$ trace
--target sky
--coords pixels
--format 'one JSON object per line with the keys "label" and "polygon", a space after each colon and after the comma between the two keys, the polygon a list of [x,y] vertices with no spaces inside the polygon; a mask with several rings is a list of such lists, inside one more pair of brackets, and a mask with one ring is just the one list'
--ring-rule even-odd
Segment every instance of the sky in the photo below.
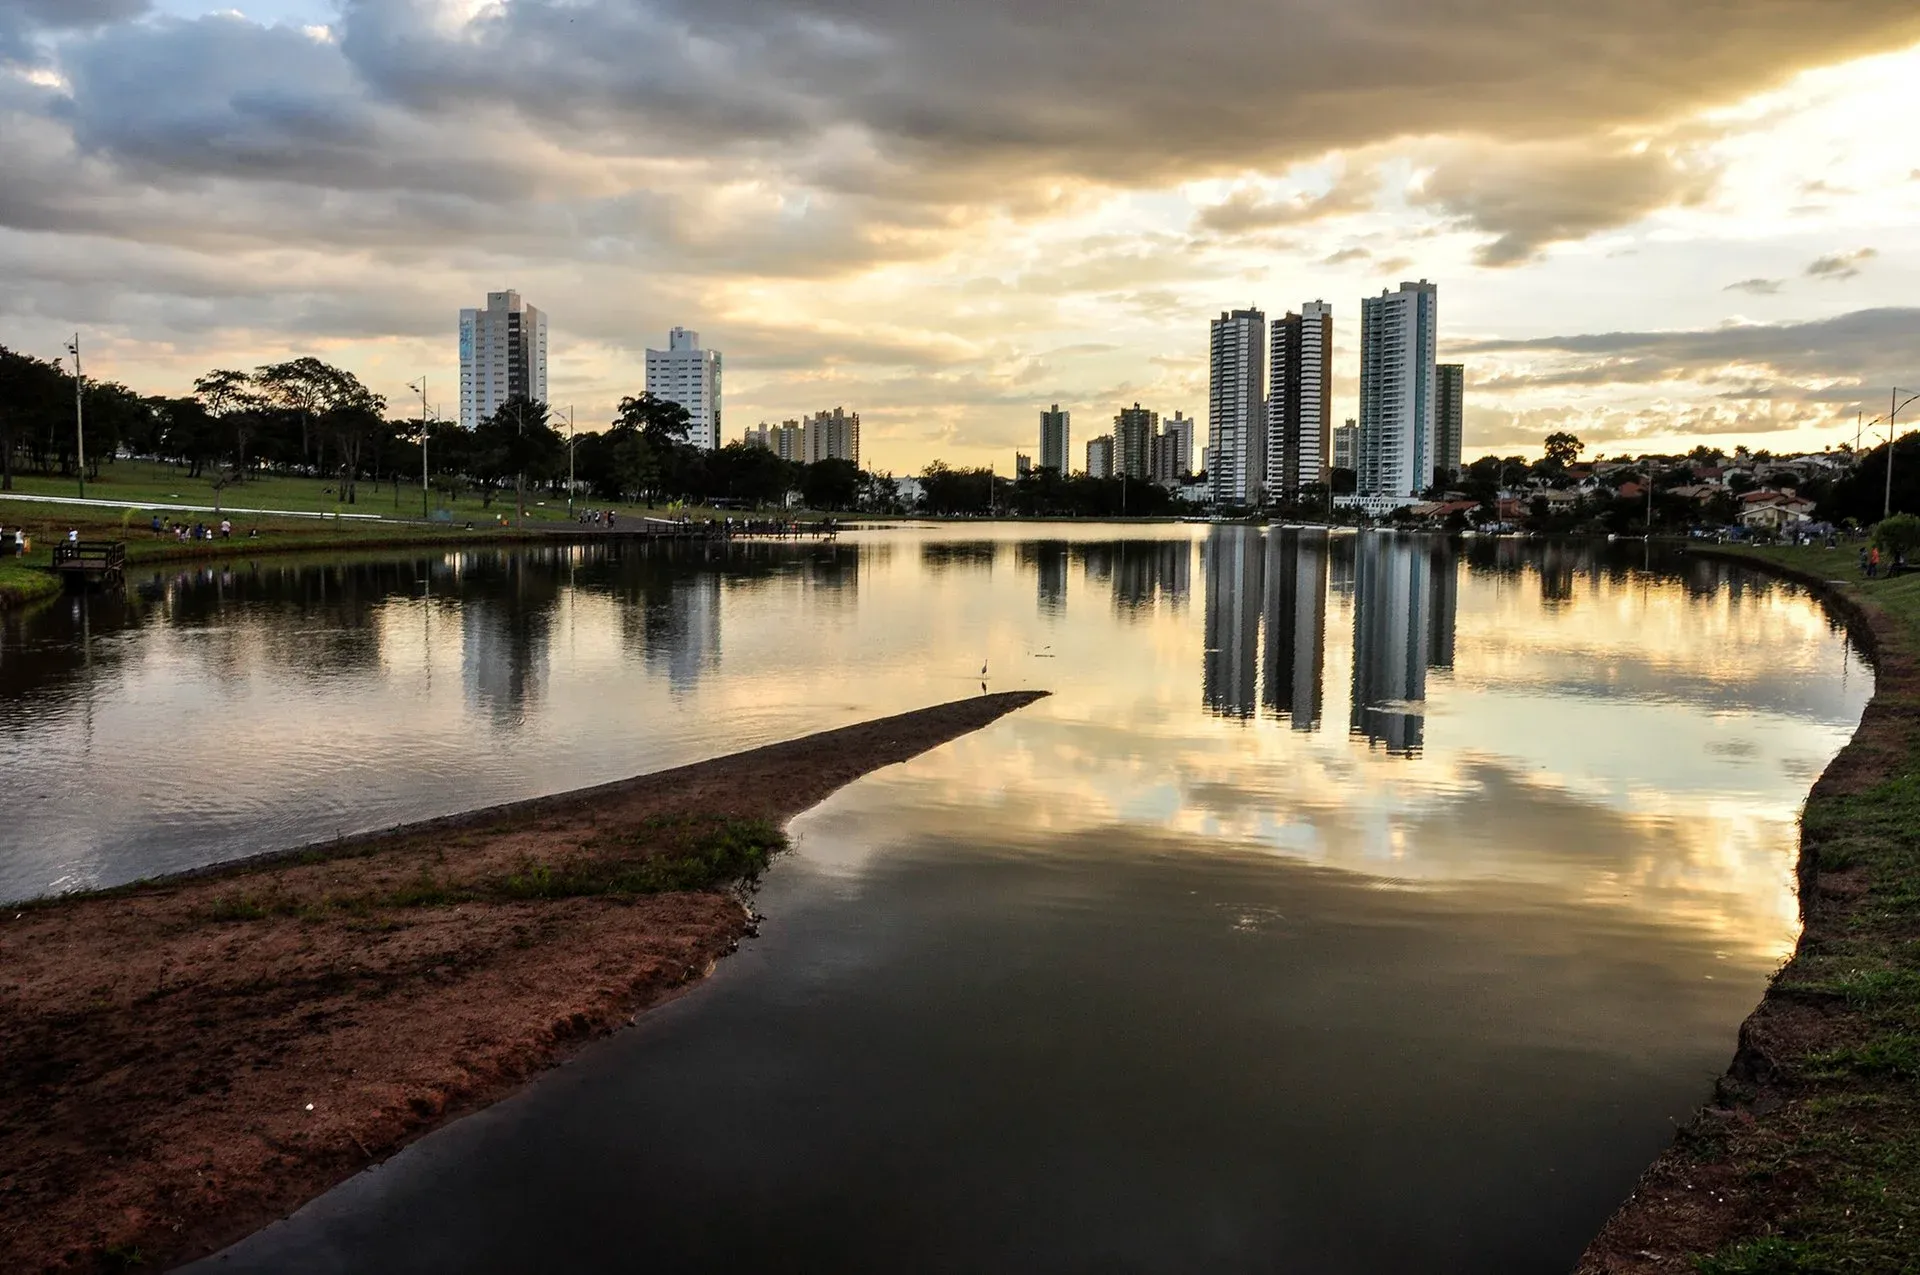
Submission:
{"label": "sky", "polygon": [[1072,410],[1075,452],[1129,403],[1205,419],[1207,322],[1223,309],[1256,306],[1275,316],[1319,298],[1335,306],[1335,415],[1355,414],[1359,299],[1416,278],[1440,285],[1440,359],[1467,365],[1466,455],[1536,451],[1545,433],[1570,428],[1595,455],[1737,444],[1795,452],[1854,442],[1858,417],[1884,414],[1892,385],[1920,385],[1920,133],[1909,122],[1920,68],[1920,5],[1892,0],[1185,0],[237,0],[0,0],[0,344],[51,358],[79,331],[91,375],[176,394],[205,371],[313,354],[351,369],[399,406],[422,374],[442,415],[457,414],[456,312],[508,286],[550,314],[550,399],[595,429],[644,384],[644,350],[686,325],[725,355],[723,434],[840,405],[861,413],[867,466],[915,473],[933,458],[1009,469],[1052,402]]}

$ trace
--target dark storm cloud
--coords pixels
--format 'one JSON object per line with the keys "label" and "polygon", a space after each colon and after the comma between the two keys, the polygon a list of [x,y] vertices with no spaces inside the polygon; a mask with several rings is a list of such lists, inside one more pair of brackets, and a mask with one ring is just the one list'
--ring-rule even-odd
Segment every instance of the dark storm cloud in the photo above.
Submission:
{"label": "dark storm cloud", "polygon": [[1821,384],[1837,378],[1854,386],[1920,382],[1920,307],[1866,309],[1822,320],[1777,324],[1742,324],[1695,331],[1620,332],[1514,340],[1482,340],[1449,343],[1450,354],[1538,355],[1567,366],[1495,376],[1481,383],[1484,389],[1511,390],[1558,386],[1738,379],[1747,388],[1742,397],[1768,396],[1818,402],[1852,402],[1857,394]]}
{"label": "dark storm cloud", "polygon": [[[1128,185],[1262,167],[1410,135],[1560,142],[1525,165],[1492,173],[1472,155],[1434,172],[1426,197],[1494,240],[1485,258],[1500,265],[1698,191],[1701,178],[1657,154],[1613,155],[1563,144],[1617,125],[1647,125],[1773,82],[1798,67],[1920,38],[1920,10],[1902,0],[1779,0],[1726,14],[1657,0],[1598,0],[1541,17],[1527,0],[1488,0],[1469,9],[1419,0],[1204,0],[1177,6],[1158,0],[974,0],[966,5],[847,0],[508,0],[457,30],[426,0],[346,0],[331,44],[284,31],[243,35],[241,19],[133,24],[62,49],[73,73],[73,126],[90,149],[154,170],[296,173],[346,189],[395,182],[395,128],[384,106],[433,131],[443,151],[484,153],[491,112],[509,112],[565,149],[595,155],[753,158],[808,184],[894,198],[994,203],[1030,184],[1074,176]],[[1228,201],[1212,217],[1249,224],[1314,210]]]}

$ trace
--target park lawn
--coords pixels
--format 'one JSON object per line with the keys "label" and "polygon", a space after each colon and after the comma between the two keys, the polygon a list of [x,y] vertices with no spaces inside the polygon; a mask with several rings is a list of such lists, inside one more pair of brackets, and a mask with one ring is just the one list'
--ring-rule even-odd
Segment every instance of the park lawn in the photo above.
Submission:
{"label": "park lawn", "polygon": [[0,561],[0,609],[22,605],[56,595],[62,588],[60,581],[48,571],[24,564],[16,557]]}
{"label": "park lawn", "polygon": [[[1894,623],[1878,625],[1877,693],[1859,732],[1812,793],[1802,815],[1802,908],[1807,927],[1794,958],[1778,973],[1752,1039],[1768,1068],[1751,1088],[1730,1075],[1720,1083],[1753,1118],[1696,1121],[1690,1155],[1724,1168],[1750,1194],[1750,1214],[1764,1222],[1724,1248],[1696,1257],[1696,1269],[1709,1275],[1769,1272],[1920,1272],[1920,731],[1914,728],[1920,709],[1920,571],[1891,580],[1861,578],[1855,545],[1833,549],[1780,546],[1737,551],[1836,585],[1846,598]],[[1762,1087],[1767,1101],[1749,1100]]]}
{"label": "park lawn", "polygon": [[[397,492],[390,481],[361,480],[354,505],[340,501],[335,480],[272,474],[257,475],[216,492],[208,478],[188,478],[186,467],[143,460],[118,460],[101,466],[100,478],[87,482],[86,498],[141,503],[210,505],[250,508],[309,513],[373,514],[388,519],[421,520],[421,493],[417,478],[410,484],[403,475]],[[478,494],[467,490],[450,499],[443,490],[434,492],[433,509],[449,511],[457,524],[515,518],[515,499],[511,488],[494,494],[491,506]],[[25,495],[78,498],[78,485],[72,477],[15,474],[12,490]],[[526,493],[527,522],[565,522],[567,515],[566,501],[543,490]],[[575,508],[613,509],[621,518],[669,515],[664,503],[650,510],[643,504],[613,504],[576,497]],[[693,517],[726,517],[729,511],[693,508],[673,511]],[[0,524],[10,525],[5,505],[0,505]],[[817,515],[796,512],[794,516],[809,520]],[[195,514],[177,515],[192,521]]]}

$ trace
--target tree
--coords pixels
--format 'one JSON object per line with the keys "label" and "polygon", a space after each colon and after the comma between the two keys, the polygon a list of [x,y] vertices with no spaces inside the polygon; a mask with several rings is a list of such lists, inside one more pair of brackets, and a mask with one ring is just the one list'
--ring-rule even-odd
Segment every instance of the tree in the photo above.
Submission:
{"label": "tree", "polygon": [[659,398],[648,392],[636,397],[624,397],[620,403],[615,427],[623,426],[639,430],[657,453],[664,453],[671,445],[684,444],[691,428],[690,415],[682,405]]}
{"label": "tree", "polygon": [[1920,549],[1920,516],[1908,513],[1898,513],[1884,519],[1874,526],[1872,534],[1873,543],[1887,556],[1899,555],[1903,560],[1913,555],[1916,549]]}
{"label": "tree", "polygon": [[808,507],[817,510],[846,510],[854,508],[858,500],[861,486],[861,474],[852,460],[829,458],[805,466],[801,478],[802,497]]}
{"label": "tree", "polygon": [[54,428],[63,410],[71,412],[72,381],[57,364],[0,347],[0,490],[12,490],[15,447],[23,440],[33,439]]}
{"label": "tree", "polygon": [[1548,461],[1563,470],[1577,461],[1584,448],[1582,441],[1572,434],[1563,431],[1550,434],[1544,440],[1545,457]]}
{"label": "tree", "polygon": [[[528,477],[538,480],[552,475],[564,466],[566,441],[548,422],[548,405],[517,394],[507,400],[475,430],[476,468],[493,485],[512,475],[519,499],[523,502],[525,481]],[[518,511],[524,517],[523,503]]]}
{"label": "tree", "polygon": [[260,366],[253,382],[272,404],[298,416],[301,426],[299,460],[303,465],[311,462],[311,422],[331,407],[350,401],[359,382],[350,374],[310,355],[285,362]]}
{"label": "tree", "polygon": [[[243,477],[247,467],[247,452],[249,439],[267,402],[267,395],[251,375],[240,370],[217,369],[197,379],[194,384],[195,392],[205,406],[208,416],[217,422],[221,440],[232,447],[233,478]],[[227,478],[215,480],[216,505],[219,491],[227,485]]]}

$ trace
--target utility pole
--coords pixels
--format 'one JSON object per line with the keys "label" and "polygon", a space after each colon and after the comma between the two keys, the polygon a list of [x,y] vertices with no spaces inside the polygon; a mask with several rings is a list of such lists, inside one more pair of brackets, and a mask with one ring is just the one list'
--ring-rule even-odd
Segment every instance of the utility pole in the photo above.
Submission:
{"label": "utility pole", "polygon": [[519,400],[515,400],[516,414],[516,450],[522,454],[515,458],[520,461],[521,467],[516,470],[516,521],[518,530],[524,530],[524,404]]}
{"label": "utility pole", "polygon": [[1898,411],[1920,398],[1920,393],[1912,393],[1904,400],[1899,399],[1900,389],[1896,387],[1890,392],[1890,410],[1887,420],[1889,428],[1889,440],[1887,445],[1885,498],[1883,508],[1883,518],[1891,515],[1891,485],[1894,445],[1897,434],[1895,423]]}
{"label": "utility pole", "polygon": [[82,369],[79,334],[76,332],[69,347],[74,361],[76,447],[77,451],[77,470],[80,498],[85,499],[85,473],[86,463],[84,445],[83,410],[83,395],[84,381]]}

